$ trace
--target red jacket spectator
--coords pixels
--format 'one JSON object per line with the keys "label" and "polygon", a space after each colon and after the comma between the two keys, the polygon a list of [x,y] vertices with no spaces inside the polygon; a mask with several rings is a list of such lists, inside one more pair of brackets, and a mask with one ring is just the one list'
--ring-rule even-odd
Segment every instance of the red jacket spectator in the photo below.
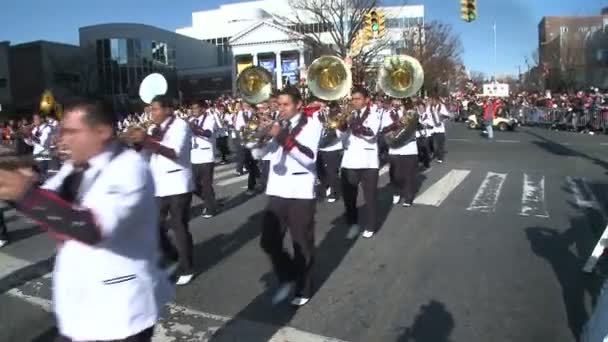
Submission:
{"label": "red jacket spectator", "polygon": [[498,111],[502,105],[501,101],[499,99],[491,100],[493,99],[489,99],[484,103],[483,107],[484,113],[484,121],[491,121],[495,118]]}

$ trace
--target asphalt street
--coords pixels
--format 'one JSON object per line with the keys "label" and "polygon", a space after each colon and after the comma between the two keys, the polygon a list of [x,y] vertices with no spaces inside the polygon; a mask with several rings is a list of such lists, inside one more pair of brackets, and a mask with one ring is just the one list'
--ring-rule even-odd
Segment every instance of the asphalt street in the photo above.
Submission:
{"label": "asphalt street", "polygon": [[[316,216],[317,247],[315,273],[317,291],[309,304],[296,311],[286,305],[271,306],[270,298],[277,285],[268,261],[259,246],[260,215],[266,201],[264,195],[245,196],[246,177],[235,176],[233,164],[216,168],[216,194],[224,200],[224,210],[211,220],[200,218],[200,206],[194,205],[191,227],[194,236],[197,277],[189,286],[180,287],[158,330],[154,341],[242,341],[249,342],[282,341],[301,342],[336,341],[368,342],[529,341],[575,341],[590,312],[600,286],[600,278],[580,271],[605,225],[608,200],[608,160],[604,151],[608,148],[608,136],[594,136],[523,127],[513,132],[498,132],[493,142],[480,137],[480,131],[469,131],[461,124],[448,125],[446,162],[418,176],[420,188],[413,208],[393,207],[386,169],[381,170],[379,205],[382,228],[373,239],[347,239],[348,228],[342,220],[343,204],[319,201]],[[48,236],[26,220],[10,212],[6,215],[13,242],[0,250],[0,341],[52,341],[55,334],[50,297],[51,278],[50,273],[55,246]]]}

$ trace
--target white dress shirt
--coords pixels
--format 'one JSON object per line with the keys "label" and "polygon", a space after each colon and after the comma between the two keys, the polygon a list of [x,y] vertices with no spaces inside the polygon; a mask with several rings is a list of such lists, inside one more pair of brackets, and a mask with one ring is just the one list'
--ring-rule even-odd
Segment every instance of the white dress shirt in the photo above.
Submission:
{"label": "white dress shirt", "polygon": [[[156,324],[162,312],[162,308],[173,296],[173,287],[166,274],[157,265],[160,255],[158,247],[158,211],[155,199],[154,180],[146,162],[141,155],[132,150],[125,150],[119,154],[107,151],[91,159],[80,189],[82,207],[92,210],[102,238],[98,244],[90,245],[74,240],[67,240],[59,245],[55,261],[53,277],[53,303],[60,333],[76,341],[103,340],[118,340],[138,333]],[[70,162],[66,162],[55,176],[47,181],[43,188],[56,192],[74,168]]]}
{"label": "white dress shirt", "polygon": [[33,138],[25,138],[24,140],[28,145],[33,146],[33,156],[34,160],[42,161],[43,160],[51,160],[50,154],[50,150],[52,143],[54,130],[52,126],[46,123],[44,123],[32,129]]}
{"label": "white dress shirt", "polygon": [[[288,151],[274,139],[263,146],[251,150],[254,155],[261,155],[270,154],[270,168],[266,191],[266,195],[292,199],[315,199],[316,161],[320,137],[322,128],[318,120],[305,117],[306,123],[295,138],[298,144],[302,145],[308,150],[312,152],[312,158],[301,151],[297,146]],[[290,119],[292,130],[296,128],[303,114],[299,114]]]}
{"label": "white dress shirt", "polygon": [[[191,131],[187,122],[180,118],[176,117],[173,122],[166,132],[160,144],[175,151],[177,159],[173,160],[156,153],[150,155],[150,166],[154,178],[157,197],[162,197],[181,194],[191,192],[194,188],[192,179],[191,156]],[[165,129],[172,117],[168,117],[161,125],[161,129]]]}
{"label": "white dress shirt", "polygon": [[197,126],[204,130],[208,130],[212,133],[211,137],[202,137],[192,134],[191,163],[196,164],[209,163],[214,162],[215,157],[214,150],[215,143],[214,132],[216,127],[216,123],[214,115],[206,113],[197,118],[192,118],[190,123]]}
{"label": "white dress shirt", "polygon": [[[373,136],[357,136],[353,135],[350,129],[346,132],[337,131],[342,138],[344,146],[344,154],[342,160],[341,167],[351,169],[375,169],[379,168],[379,162],[377,136],[381,125],[381,114],[370,109],[370,113],[363,123],[363,126],[368,128],[373,132]],[[363,108],[362,112],[367,110]]]}

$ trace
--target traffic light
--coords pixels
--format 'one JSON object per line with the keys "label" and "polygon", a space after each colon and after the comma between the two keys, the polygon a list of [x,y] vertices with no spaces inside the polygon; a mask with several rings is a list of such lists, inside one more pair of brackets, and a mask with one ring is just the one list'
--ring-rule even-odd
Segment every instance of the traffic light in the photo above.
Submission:
{"label": "traffic light", "polygon": [[384,36],[385,32],[385,17],[383,12],[377,10],[373,10],[365,14],[364,27],[364,33],[367,39],[380,38]]}
{"label": "traffic light", "polygon": [[476,0],[461,0],[461,19],[467,22],[471,22],[474,21],[477,17]]}

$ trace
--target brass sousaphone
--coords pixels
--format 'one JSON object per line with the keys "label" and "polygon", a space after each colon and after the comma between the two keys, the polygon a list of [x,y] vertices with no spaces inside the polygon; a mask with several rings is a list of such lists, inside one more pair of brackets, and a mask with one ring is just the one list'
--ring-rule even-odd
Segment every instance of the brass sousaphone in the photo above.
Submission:
{"label": "brass sousaphone", "polygon": [[[350,68],[346,63],[336,56],[321,56],[312,62],[307,72],[307,86],[311,93],[322,100],[333,101],[341,99],[347,96],[352,86],[352,77]],[[338,114],[333,116],[327,116],[323,122],[323,134],[321,138],[319,146],[324,147],[329,146],[336,142],[337,138],[336,129],[343,124],[346,115]]]}
{"label": "brass sousaphone", "polygon": [[[410,97],[417,93],[424,83],[424,74],[423,69],[419,61],[412,57],[405,55],[388,56],[385,60],[379,71],[377,85],[386,94],[391,97],[400,99]],[[397,128],[385,134],[385,139],[389,147],[397,148],[403,146],[415,138],[415,134],[418,121],[418,114],[414,111],[406,111],[399,119]]]}
{"label": "brass sousaphone", "polygon": [[[256,66],[250,66],[243,70],[239,75],[236,83],[237,89],[245,102],[255,105],[263,102],[269,99],[272,94],[272,86],[273,78],[271,73],[262,67]],[[250,149],[258,143],[260,136],[261,125],[257,116],[253,116],[247,123],[240,133],[241,144]]]}

